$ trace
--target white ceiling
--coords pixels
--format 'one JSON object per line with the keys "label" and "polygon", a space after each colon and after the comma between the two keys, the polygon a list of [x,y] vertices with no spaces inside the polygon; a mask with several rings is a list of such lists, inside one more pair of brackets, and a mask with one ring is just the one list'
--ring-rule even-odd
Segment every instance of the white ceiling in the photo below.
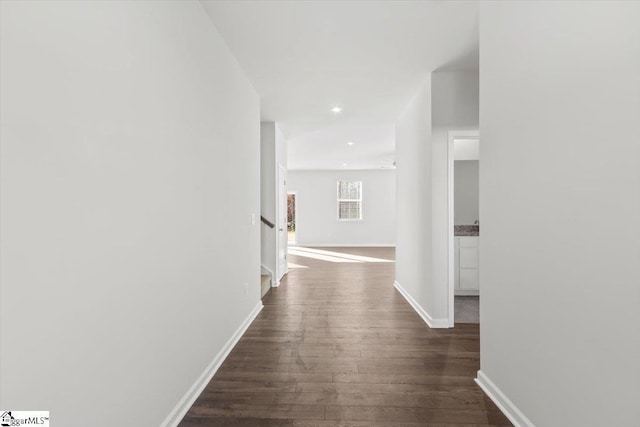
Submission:
{"label": "white ceiling", "polygon": [[[478,64],[477,3],[472,1],[258,1],[202,1],[216,27],[238,60],[261,97],[262,120],[277,122],[287,137],[289,145],[289,168],[300,169],[378,168],[392,160],[394,143],[393,128],[397,118],[427,74],[436,69],[476,69]],[[340,114],[331,113],[331,108],[338,105],[344,109]],[[356,143],[352,147],[345,143],[350,140]]]}
{"label": "white ceiling", "polygon": [[[288,139],[288,169],[354,169],[393,168],[393,163],[395,159],[395,130],[393,125],[346,125],[334,124]],[[348,142],[354,143],[350,146]]]}

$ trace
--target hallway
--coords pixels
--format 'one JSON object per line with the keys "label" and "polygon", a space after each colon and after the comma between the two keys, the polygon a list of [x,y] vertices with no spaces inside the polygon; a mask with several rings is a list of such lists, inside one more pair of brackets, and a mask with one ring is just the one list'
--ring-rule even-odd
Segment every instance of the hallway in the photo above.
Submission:
{"label": "hallway", "polygon": [[278,288],[272,288],[264,299],[264,309],[250,327],[183,420],[180,426],[409,426],[512,425],[473,381],[479,366],[479,329],[477,324],[457,324],[455,329],[429,329],[393,286],[395,263],[377,261],[394,259],[394,248],[322,248],[336,253],[329,257],[322,251],[307,256],[291,254],[289,261],[294,266]]}

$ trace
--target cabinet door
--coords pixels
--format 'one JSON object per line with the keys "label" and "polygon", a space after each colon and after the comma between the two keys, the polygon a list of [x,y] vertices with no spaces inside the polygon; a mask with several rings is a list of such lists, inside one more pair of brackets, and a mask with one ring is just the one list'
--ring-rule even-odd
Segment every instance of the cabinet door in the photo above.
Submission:
{"label": "cabinet door", "polygon": [[478,273],[478,269],[459,269],[459,289],[466,290],[478,290],[479,288]]}
{"label": "cabinet door", "polygon": [[478,247],[459,247],[459,269],[478,269]]}
{"label": "cabinet door", "polygon": [[479,290],[479,283],[478,270],[479,262],[478,249],[479,238],[474,236],[465,237],[460,237],[458,253],[458,264],[459,286],[459,290]]}

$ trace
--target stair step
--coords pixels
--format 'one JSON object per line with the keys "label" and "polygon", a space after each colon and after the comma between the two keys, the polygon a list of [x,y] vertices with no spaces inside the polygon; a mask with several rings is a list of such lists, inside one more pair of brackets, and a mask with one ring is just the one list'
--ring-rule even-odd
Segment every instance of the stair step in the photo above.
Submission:
{"label": "stair step", "polygon": [[269,275],[261,275],[261,297],[265,297],[263,296],[268,292],[271,287],[271,276]]}

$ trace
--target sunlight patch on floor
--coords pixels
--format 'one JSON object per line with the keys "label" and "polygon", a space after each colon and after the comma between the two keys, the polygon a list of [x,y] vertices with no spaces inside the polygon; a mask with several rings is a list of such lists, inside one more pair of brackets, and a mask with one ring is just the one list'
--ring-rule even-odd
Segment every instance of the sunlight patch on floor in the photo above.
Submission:
{"label": "sunlight patch on floor", "polygon": [[289,254],[332,262],[350,262],[361,263],[365,262],[372,263],[392,263],[395,261],[384,259],[340,252],[317,249],[297,246],[298,247],[289,247]]}
{"label": "sunlight patch on floor", "polygon": [[325,261],[339,263],[357,263],[361,261],[359,261],[338,257],[320,254],[304,251],[299,247],[292,248],[291,246],[288,250],[288,254],[292,255],[310,258]]}
{"label": "sunlight patch on floor", "polygon": [[305,268],[309,268],[306,266],[290,262],[288,262],[288,268],[290,269]]}

